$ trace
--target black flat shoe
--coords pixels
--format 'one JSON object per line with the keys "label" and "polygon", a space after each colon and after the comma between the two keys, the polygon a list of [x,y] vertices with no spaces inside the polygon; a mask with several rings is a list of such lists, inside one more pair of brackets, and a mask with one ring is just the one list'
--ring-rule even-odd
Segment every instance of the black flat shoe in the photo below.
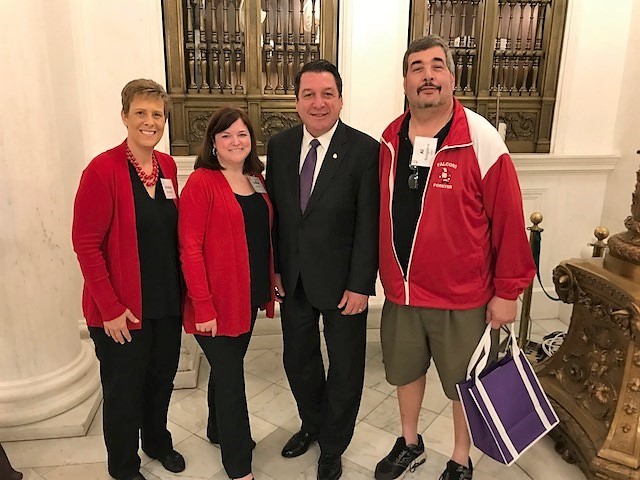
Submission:
{"label": "black flat shoe", "polygon": [[318,461],[317,480],[337,480],[341,477],[342,471],[341,460],[341,456],[336,454],[326,454],[322,453]]}
{"label": "black flat shoe", "polygon": [[158,459],[166,470],[174,473],[178,473],[184,471],[186,467],[184,457],[178,452],[173,450],[162,458],[150,457]]}
{"label": "black flat shoe", "polygon": [[285,445],[281,453],[284,458],[291,458],[298,457],[306,452],[311,444],[317,440],[317,434],[311,434],[301,430],[294,434]]}

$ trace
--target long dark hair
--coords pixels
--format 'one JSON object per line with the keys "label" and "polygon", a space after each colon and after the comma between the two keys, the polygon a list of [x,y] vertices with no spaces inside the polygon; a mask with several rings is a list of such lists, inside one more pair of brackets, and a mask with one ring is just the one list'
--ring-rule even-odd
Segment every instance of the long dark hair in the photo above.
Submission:
{"label": "long dark hair", "polygon": [[239,119],[244,123],[249,132],[251,140],[251,150],[244,162],[243,169],[243,173],[248,174],[259,174],[264,170],[264,166],[258,157],[257,150],[256,140],[253,127],[247,114],[242,110],[230,107],[223,107],[214,113],[210,119],[205,133],[204,140],[201,150],[196,159],[194,169],[203,168],[207,168],[213,170],[224,170],[217,157],[213,152],[214,138],[216,134],[227,129],[235,122]]}

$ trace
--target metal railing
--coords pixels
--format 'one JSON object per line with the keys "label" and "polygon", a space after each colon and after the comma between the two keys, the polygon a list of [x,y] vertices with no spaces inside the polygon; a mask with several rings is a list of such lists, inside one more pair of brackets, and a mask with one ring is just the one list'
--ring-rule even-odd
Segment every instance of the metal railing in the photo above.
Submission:
{"label": "metal railing", "polygon": [[[531,311],[533,292],[535,278],[523,293],[518,338],[518,346],[529,353],[538,350],[539,344],[530,340],[529,335],[531,323]],[[561,300],[551,296],[545,290],[540,277],[540,269],[541,235],[544,229],[539,226],[543,219],[543,215],[539,212],[533,212],[529,218],[533,225],[527,228],[529,231],[529,241],[537,271],[536,275],[542,289],[548,298],[555,301]],[[597,241],[587,244],[593,247],[592,257],[603,257],[606,250],[607,246],[604,240],[609,236],[609,230],[605,227],[599,226],[593,231]]]}

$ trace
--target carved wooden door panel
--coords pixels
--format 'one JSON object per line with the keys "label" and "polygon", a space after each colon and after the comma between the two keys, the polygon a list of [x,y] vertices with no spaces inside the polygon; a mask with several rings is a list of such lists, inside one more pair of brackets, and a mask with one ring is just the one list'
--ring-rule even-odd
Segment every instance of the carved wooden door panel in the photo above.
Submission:
{"label": "carved wooden door panel", "polygon": [[262,154],[270,135],[299,122],[295,109],[293,82],[296,74],[305,63],[317,58],[325,58],[335,62],[337,54],[337,0],[163,0],[168,84],[168,91],[173,101],[170,123],[171,151],[174,155],[197,154],[210,115],[220,107],[230,105],[245,109],[253,122],[257,135],[258,149]]}
{"label": "carved wooden door panel", "polygon": [[507,125],[506,137],[507,145],[512,152],[549,152],[552,118],[555,103],[560,55],[568,0],[412,0],[411,39],[430,34],[438,34],[448,42],[454,57],[456,82],[455,94],[464,105],[478,112],[495,124],[497,111],[501,122]]}

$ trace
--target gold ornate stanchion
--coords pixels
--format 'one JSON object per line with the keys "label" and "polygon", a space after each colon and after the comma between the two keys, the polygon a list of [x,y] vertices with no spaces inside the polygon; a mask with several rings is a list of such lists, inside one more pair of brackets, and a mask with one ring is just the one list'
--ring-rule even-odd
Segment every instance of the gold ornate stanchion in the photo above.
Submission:
{"label": "gold ornate stanchion", "polygon": [[599,226],[594,231],[594,235],[597,239],[597,241],[593,243],[589,243],[588,245],[593,247],[593,252],[592,257],[603,257],[607,246],[604,241],[609,235],[609,230],[605,227]]}
{"label": "gold ornate stanchion", "polygon": [[[522,307],[521,312],[519,329],[518,342],[519,347],[527,352],[530,350],[528,337],[529,333],[529,328],[531,321],[530,313],[532,300],[533,282],[532,282],[523,293]],[[543,215],[539,212],[533,212],[530,217],[530,220],[533,224],[533,226],[526,228],[530,231],[529,238],[530,247],[533,248],[535,233],[533,232],[538,232],[542,233],[544,230],[538,226],[543,221]]]}
{"label": "gold ornate stanchion", "polygon": [[555,355],[537,365],[536,369],[542,384],[562,422],[550,434],[556,441],[556,449],[569,461],[575,461],[589,479],[640,480],[640,173],[639,169],[635,191],[632,196],[631,215],[624,220],[628,231],[611,236],[606,246],[608,250],[603,258],[607,229],[595,229],[598,241],[594,243],[594,258],[564,260],[554,271],[554,283],[558,294],[565,303],[573,304],[571,322],[565,340]]}

